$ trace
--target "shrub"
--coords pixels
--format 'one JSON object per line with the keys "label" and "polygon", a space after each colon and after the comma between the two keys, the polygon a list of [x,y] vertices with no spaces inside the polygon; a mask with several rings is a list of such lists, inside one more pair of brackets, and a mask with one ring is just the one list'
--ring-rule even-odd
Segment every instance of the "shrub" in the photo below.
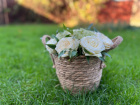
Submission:
{"label": "shrub", "polygon": [[25,7],[30,9],[39,14],[57,23],[61,24],[63,23],[70,27],[77,25],[79,23],[89,23],[93,22],[96,23],[97,21],[97,14],[98,12],[107,0],[17,0],[17,3]]}

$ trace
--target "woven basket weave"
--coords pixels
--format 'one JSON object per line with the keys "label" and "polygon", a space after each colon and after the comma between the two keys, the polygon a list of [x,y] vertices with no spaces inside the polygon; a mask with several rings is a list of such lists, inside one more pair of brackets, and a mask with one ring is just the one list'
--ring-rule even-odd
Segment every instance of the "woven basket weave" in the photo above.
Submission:
{"label": "woven basket weave", "polygon": [[[72,61],[68,61],[68,58],[62,58],[58,59],[58,57],[52,54],[50,54],[51,57],[54,65],[53,66],[55,69],[56,67],[56,73],[61,85],[64,90],[66,89],[70,90],[73,94],[79,93],[79,91],[83,91],[85,92],[89,91],[93,91],[99,86],[102,75],[102,70],[105,66],[105,65],[99,58],[95,57],[91,57],[89,63],[90,64],[88,64],[85,56],[81,56],[73,58]],[[112,40],[114,44],[113,45],[108,51],[113,49],[117,47],[122,41],[123,40],[122,37],[118,36]],[[44,45],[45,47],[46,43],[46,38],[50,39],[51,38],[47,35],[44,35],[42,38],[42,42]]]}

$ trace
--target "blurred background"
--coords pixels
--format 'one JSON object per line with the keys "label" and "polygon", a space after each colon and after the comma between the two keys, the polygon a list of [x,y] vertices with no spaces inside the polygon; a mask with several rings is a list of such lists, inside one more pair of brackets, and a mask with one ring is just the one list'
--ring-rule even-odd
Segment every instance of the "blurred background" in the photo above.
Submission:
{"label": "blurred background", "polygon": [[97,24],[118,24],[136,26],[140,26],[140,0],[0,0],[0,25],[18,23],[42,23],[49,24],[51,23],[64,24],[69,27],[77,26],[78,25],[94,23]]}
{"label": "blurred background", "polygon": [[[102,104],[107,105],[140,105],[140,47],[140,0],[72,0],[0,0],[0,105],[75,105],[98,105]],[[57,29],[61,32],[64,29],[61,27],[64,23],[68,27],[85,27],[94,22],[93,28],[95,26],[99,31],[103,33],[111,39],[112,39],[119,35],[123,37],[123,42],[118,48],[108,53],[112,56],[112,60],[106,57],[107,62],[106,63],[107,67],[103,71],[102,79],[98,90],[93,93],[76,97],[71,96],[63,91],[61,87],[55,71],[52,67],[52,63],[49,54],[45,49],[40,39],[44,35],[50,35],[55,34]]]}

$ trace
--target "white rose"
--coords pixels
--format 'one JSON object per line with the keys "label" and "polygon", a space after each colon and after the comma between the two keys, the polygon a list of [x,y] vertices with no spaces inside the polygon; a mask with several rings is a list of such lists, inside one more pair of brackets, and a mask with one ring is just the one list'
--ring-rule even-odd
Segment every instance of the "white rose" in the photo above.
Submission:
{"label": "white rose", "polygon": [[71,34],[71,33],[65,30],[64,32],[59,32],[56,36],[59,40],[65,37],[66,35]]}
{"label": "white rose", "polygon": [[102,56],[101,53],[104,49],[105,51],[105,47],[102,41],[101,37],[97,36],[85,36],[87,37],[83,37],[80,42],[81,46],[89,52],[90,52],[90,54],[85,51],[84,50],[85,56],[94,56],[101,57]]}
{"label": "white rose", "polygon": [[[52,54],[56,53],[56,51],[48,46],[49,45],[46,45],[46,49],[48,50],[50,54]],[[58,42],[54,39],[50,39],[46,44],[53,44],[56,45],[57,43]]]}
{"label": "white rose", "polygon": [[108,37],[103,34],[99,32],[96,33],[101,36],[102,39],[105,46],[105,49],[110,49],[113,44],[112,40],[108,38]]}
{"label": "white rose", "polygon": [[62,38],[57,44],[55,49],[58,53],[59,55],[60,53],[60,52],[64,50],[65,49],[67,49],[65,54],[64,54],[60,57],[67,57],[68,55],[68,53],[69,49],[76,50],[78,49],[79,44],[79,40],[77,39],[75,39],[71,37],[65,37],[67,38]]}

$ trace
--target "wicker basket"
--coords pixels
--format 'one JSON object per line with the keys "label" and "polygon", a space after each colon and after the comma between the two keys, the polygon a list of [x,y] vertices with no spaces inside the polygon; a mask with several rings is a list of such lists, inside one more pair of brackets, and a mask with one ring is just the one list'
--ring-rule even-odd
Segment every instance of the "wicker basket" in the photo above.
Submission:
{"label": "wicker basket", "polygon": [[[89,63],[90,64],[88,64],[85,56],[81,56],[73,58],[72,61],[68,61],[68,58],[62,58],[58,59],[58,57],[54,55],[51,54],[50,56],[51,56],[53,63],[54,64],[53,67],[56,68],[56,73],[63,89],[65,90],[66,89],[70,90],[70,91],[75,94],[80,92],[78,91],[82,91],[86,92],[90,90],[91,91],[93,91],[99,86],[102,75],[102,70],[105,66],[105,65],[99,58],[95,57],[91,57]],[[122,37],[118,36],[112,40],[114,44],[113,45],[108,51],[113,49],[117,47],[122,41],[123,40]],[[50,39],[51,38],[47,35],[44,35],[42,38],[42,42],[45,46],[46,42],[46,38]]]}

